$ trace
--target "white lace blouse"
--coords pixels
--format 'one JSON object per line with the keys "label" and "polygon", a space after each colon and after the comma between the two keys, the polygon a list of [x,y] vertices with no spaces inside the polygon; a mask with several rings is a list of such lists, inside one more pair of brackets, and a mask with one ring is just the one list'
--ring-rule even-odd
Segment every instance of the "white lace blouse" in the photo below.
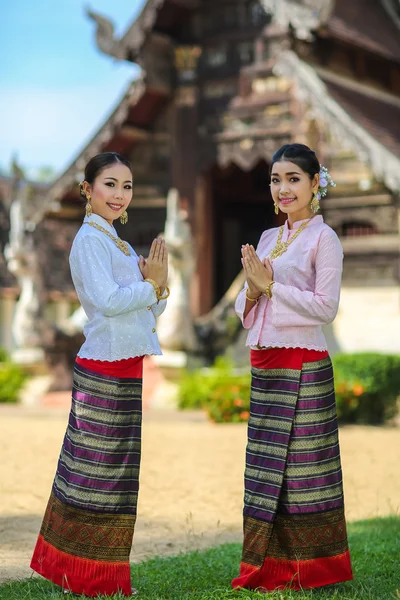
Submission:
{"label": "white lace blouse", "polygon": [[90,218],[86,217],[74,240],[69,258],[72,278],[79,300],[89,320],[84,328],[85,341],[78,353],[78,357],[110,362],[133,357],[147,355],[162,354],[156,331],[156,318],[166,309],[166,299],[157,303],[156,293],[152,285],[144,280],[138,265],[139,259],[133,248],[129,245],[131,256],[126,256],[106,234],[85,223],[89,221],[99,224],[117,238],[116,229],[100,216],[93,214]]}

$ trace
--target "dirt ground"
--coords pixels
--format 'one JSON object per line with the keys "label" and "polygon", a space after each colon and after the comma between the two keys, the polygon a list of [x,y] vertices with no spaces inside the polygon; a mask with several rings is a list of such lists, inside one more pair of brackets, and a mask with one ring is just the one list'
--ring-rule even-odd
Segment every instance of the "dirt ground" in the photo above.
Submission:
{"label": "dirt ground", "polygon": [[[137,562],[150,556],[172,554],[241,539],[241,521],[244,456],[246,437],[246,425],[212,425],[196,414],[187,415],[154,411],[144,415],[143,449],[137,526],[131,560]],[[0,581],[30,576],[29,563],[48,497],[67,420],[67,413],[56,409],[44,411],[15,407],[0,407]],[[400,428],[345,427],[340,432],[347,516],[350,521],[400,512],[400,480],[398,476],[400,460]]]}

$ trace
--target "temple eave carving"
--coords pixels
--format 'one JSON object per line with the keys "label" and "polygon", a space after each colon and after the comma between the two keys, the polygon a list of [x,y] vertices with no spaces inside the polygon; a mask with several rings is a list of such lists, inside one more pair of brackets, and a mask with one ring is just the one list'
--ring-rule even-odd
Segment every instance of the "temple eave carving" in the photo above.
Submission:
{"label": "temple eave carving", "polygon": [[233,144],[238,143],[244,146],[249,145],[253,145],[259,142],[264,142],[270,138],[272,138],[275,145],[280,138],[290,136],[292,127],[289,123],[287,126],[282,126],[278,128],[262,128],[249,131],[244,130],[239,132],[231,131],[233,132],[227,131],[216,135],[216,141],[221,144]]}
{"label": "temple eave carving", "polygon": [[[251,171],[257,163],[263,160],[270,162],[276,149],[277,141],[274,137],[257,139],[246,138],[233,143],[225,143],[219,144],[217,158],[218,163],[221,167],[225,167],[231,163],[235,164],[245,171]],[[283,134],[278,143],[282,144],[290,142],[290,138],[289,134]]]}
{"label": "temple eave carving", "polygon": [[299,101],[304,105],[309,106],[314,119],[320,119],[329,130],[333,139],[339,140],[353,150],[360,160],[365,161],[370,165],[375,176],[380,180],[391,190],[396,192],[400,191],[400,159],[377,140],[363,127],[356,122],[330,94],[325,83],[318,75],[315,70],[302,60],[292,51],[286,51],[280,55],[274,70],[277,75],[292,79],[295,84],[294,92]]}

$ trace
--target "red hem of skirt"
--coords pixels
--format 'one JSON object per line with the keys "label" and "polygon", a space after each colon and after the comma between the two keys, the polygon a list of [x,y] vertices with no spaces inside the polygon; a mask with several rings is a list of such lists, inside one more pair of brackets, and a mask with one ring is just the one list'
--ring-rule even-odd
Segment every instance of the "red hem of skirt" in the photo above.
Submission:
{"label": "red hem of skirt", "polygon": [[350,553],[347,551],[339,556],[319,558],[311,560],[301,561],[284,560],[272,558],[266,558],[261,568],[256,567],[242,562],[240,566],[240,575],[232,581],[232,588],[238,588],[259,589],[267,591],[290,589],[297,590],[315,588],[339,583],[353,579],[351,566]]}
{"label": "red hem of skirt", "polygon": [[319,351],[300,348],[267,348],[269,349],[250,350],[250,361],[252,367],[263,369],[290,369],[301,370],[304,363],[316,362],[328,357],[329,353],[326,351]]}
{"label": "red hem of skirt", "polygon": [[132,593],[129,563],[113,563],[87,559],[71,555],[60,551],[44,540],[43,536],[39,535],[30,566],[34,571],[55,584],[74,593],[94,597],[102,594],[109,595],[120,593],[129,597]]}
{"label": "red hem of skirt", "polygon": [[112,362],[81,358],[77,356],[76,361],[77,364],[90,371],[104,375],[123,379],[126,378],[136,378],[143,379],[143,356],[120,360]]}

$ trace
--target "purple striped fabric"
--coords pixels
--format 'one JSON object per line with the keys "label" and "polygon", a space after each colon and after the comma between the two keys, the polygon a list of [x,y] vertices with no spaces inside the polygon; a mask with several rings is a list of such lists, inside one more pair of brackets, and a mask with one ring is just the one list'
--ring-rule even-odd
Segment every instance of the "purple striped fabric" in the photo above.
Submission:
{"label": "purple striped fabric", "polygon": [[72,400],[72,408],[53,486],[53,494],[63,502],[80,508],[84,507],[90,510],[136,514],[139,479],[141,433],[141,398],[142,383],[140,379],[119,379],[94,373],[76,364]]}
{"label": "purple striped fabric", "polygon": [[[252,391],[246,456],[244,516],[272,523],[278,512],[289,514],[306,514],[343,507],[342,475],[340,465],[338,437],[332,366],[329,357],[318,362],[305,364],[301,370],[289,369],[278,377],[275,370],[252,368]],[[287,473],[286,465],[291,465],[290,477]]]}
{"label": "purple striped fabric", "polygon": [[[245,477],[244,517],[243,530],[244,536],[240,574],[232,583],[234,588],[243,587],[264,592],[287,589],[305,589],[352,579],[345,520],[332,365],[328,356],[296,348],[284,349],[273,348],[252,353],[252,360],[259,368],[252,367],[252,382]],[[315,362],[304,362],[305,357]]]}
{"label": "purple striped fabric", "polygon": [[123,402],[116,400],[104,398],[100,398],[86,393],[80,392],[75,389],[73,392],[73,396],[76,404],[82,403],[83,404],[90,404],[90,406],[94,408],[96,407],[111,410],[115,407],[120,412],[124,412],[135,411],[140,409],[141,403],[141,399],[128,400],[124,400]]}
{"label": "purple striped fabric", "polygon": [[107,480],[102,480],[98,478],[92,478],[85,475],[81,475],[73,472],[61,463],[58,468],[58,476],[65,481],[77,488],[81,488],[85,490],[92,488],[99,491],[104,490],[119,492],[138,492],[138,482],[137,478],[119,478],[115,480],[111,477]]}
{"label": "purple striped fabric", "polygon": [[125,426],[115,425],[117,426],[102,424],[93,420],[89,420],[86,418],[76,418],[72,415],[70,415],[69,424],[76,429],[82,432],[87,432],[93,434],[95,434],[100,437],[107,437],[121,439],[126,439],[127,436],[140,438],[141,432],[141,426],[135,426],[128,422]]}
{"label": "purple striped fabric", "polygon": [[66,437],[64,441],[63,449],[64,453],[69,455],[77,460],[82,459],[92,462],[100,463],[104,465],[125,465],[136,464],[138,455],[140,455],[140,450],[129,452],[131,453],[106,453],[97,451],[87,448],[82,448],[73,445],[71,441]]}

